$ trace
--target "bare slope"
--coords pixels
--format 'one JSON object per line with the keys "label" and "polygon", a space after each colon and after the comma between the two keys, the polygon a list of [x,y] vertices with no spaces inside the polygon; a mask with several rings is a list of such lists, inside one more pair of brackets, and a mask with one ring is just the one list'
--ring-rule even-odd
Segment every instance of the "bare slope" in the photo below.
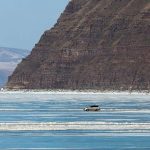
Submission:
{"label": "bare slope", "polygon": [[8,88],[46,89],[50,88],[53,89],[90,89],[125,90],[129,89],[144,90],[150,89],[150,0],[72,0],[68,5],[53,28],[45,32],[42,36],[39,42],[35,46],[30,55],[20,63],[13,74],[9,79]]}

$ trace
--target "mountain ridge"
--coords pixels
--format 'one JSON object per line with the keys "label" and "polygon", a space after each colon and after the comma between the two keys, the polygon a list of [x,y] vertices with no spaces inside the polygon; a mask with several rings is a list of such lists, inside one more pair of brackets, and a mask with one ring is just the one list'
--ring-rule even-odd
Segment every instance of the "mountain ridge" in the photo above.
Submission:
{"label": "mountain ridge", "polygon": [[71,0],[65,10],[61,15],[54,27],[49,30],[45,31],[38,43],[34,47],[30,55],[19,64],[14,73],[9,79],[7,86],[9,88],[45,89],[89,89],[112,90],[150,90],[150,60],[149,62],[150,54],[150,2],[147,0],[90,0]]}

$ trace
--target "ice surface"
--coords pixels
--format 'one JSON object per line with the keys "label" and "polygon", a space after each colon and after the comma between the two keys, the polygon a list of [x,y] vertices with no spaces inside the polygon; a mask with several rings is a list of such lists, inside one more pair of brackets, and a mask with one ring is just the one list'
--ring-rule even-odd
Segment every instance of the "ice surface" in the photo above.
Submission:
{"label": "ice surface", "polygon": [[125,122],[123,123],[105,122],[63,122],[59,123],[55,122],[39,123],[27,122],[18,122],[16,123],[0,123],[0,130],[3,131],[3,130],[8,131],[15,131],[20,130],[18,131],[29,130],[50,130],[113,130],[117,131],[122,130],[143,130],[143,132],[146,128],[146,130],[150,130],[150,123],[129,123]]}
{"label": "ice surface", "polygon": [[[59,91],[4,91],[0,93],[0,149],[12,149],[16,150],[35,149],[72,149],[73,147],[76,149],[90,149],[113,150],[128,149],[149,150],[150,146],[149,142],[150,136],[150,94],[144,93],[133,93],[131,94],[127,92],[102,92],[104,93],[97,92]],[[83,108],[92,104],[100,105],[102,111],[96,112],[87,112],[83,111]]]}
{"label": "ice surface", "polygon": [[[131,94],[127,92],[118,93],[116,92],[106,92],[102,93],[96,92],[89,92],[67,91],[41,91],[37,92],[33,91],[4,91],[0,93],[0,131],[5,131],[32,130],[104,130],[120,131],[125,130],[132,132],[136,130],[142,132],[146,132],[149,136],[150,130],[150,95],[146,93],[133,93]],[[100,112],[92,113],[83,112],[83,108],[90,104],[100,104],[101,110]]]}
{"label": "ice surface", "polygon": [[150,98],[150,93],[146,93],[132,92],[133,93],[125,92],[110,92],[90,91],[51,91],[30,91],[24,90],[26,91],[0,91],[0,101],[6,100],[9,101],[40,101],[49,99],[52,100],[66,100],[64,101],[71,100],[86,100],[93,101],[97,100],[100,101],[104,99],[108,100],[123,101],[127,101],[132,99],[132,101],[142,101],[146,99],[146,100],[150,102],[149,96]]}

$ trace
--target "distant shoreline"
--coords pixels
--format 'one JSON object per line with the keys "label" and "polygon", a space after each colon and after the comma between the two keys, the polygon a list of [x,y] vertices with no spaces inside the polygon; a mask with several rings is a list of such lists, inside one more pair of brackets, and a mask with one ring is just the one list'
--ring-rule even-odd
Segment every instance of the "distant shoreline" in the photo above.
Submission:
{"label": "distant shoreline", "polygon": [[21,92],[26,93],[34,93],[36,92],[41,93],[45,92],[53,94],[145,94],[143,95],[148,94],[149,96],[150,92],[150,91],[115,91],[103,90],[105,91],[97,90],[60,90],[62,89],[54,90],[44,90],[42,89],[38,90],[36,89],[32,90],[34,89],[28,90],[27,89],[21,90],[14,90],[2,89],[1,88],[0,93],[12,93],[10,92],[17,93],[21,93],[19,92],[23,93]]}

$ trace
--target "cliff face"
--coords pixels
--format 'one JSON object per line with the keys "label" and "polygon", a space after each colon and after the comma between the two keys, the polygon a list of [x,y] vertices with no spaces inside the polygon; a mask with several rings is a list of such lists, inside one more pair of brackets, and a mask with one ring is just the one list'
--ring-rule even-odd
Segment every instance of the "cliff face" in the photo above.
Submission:
{"label": "cliff face", "polygon": [[7,84],[8,88],[46,89],[77,89],[124,90],[130,89],[143,90],[150,90],[150,0],[71,0],[65,10],[60,17],[54,27],[43,34],[38,44],[36,44],[31,53],[31,54],[20,63],[10,78]]}

